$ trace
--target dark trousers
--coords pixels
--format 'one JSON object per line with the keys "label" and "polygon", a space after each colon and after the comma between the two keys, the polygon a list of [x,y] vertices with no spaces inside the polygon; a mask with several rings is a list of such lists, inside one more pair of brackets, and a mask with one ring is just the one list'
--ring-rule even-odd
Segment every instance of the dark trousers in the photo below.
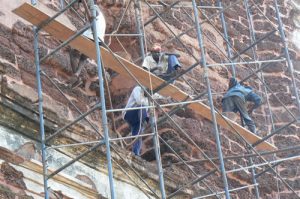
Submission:
{"label": "dark trousers", "polygon": [[180,68],[180,64],[176,56],[174,55],[169,55],[168,58],[168,66],[167,70],[165,74],[159,75],[160,77],[166,81],[167,81],[176,75],[174,73],[175,71],[175,69],[176,71],[179,66]]}
{"label": "dark trousers", "polygon": [[[147,117],[147,113],[145,109],[140,109],[142,110],[133,110],[127,111],[124,118],[125,120],[129,125],[131,129],[131,132],[133,136],[142,134],[143,130],[143,124]],[[136,156],[137,155],[140,156],[140,153],[142,145],[142,138],[139,138],[134,142],[132,150]]]}
{"label": "dark trousers", "polygon": [[255,125],[253,121],[250,117],[247,111],[246,106],[246,102],[243,101],[240,97],[236,96],[231,96],[230,98],[234,104],[236,109],[240,114],[241,118],[241,120],[245,122],[249,129],[252,133],[256,133],[256,129]]}

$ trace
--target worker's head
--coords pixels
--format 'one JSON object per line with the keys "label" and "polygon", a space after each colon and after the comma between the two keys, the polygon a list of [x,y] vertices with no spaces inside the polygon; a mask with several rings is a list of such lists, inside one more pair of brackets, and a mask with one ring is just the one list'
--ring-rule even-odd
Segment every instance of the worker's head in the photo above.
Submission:
{"label": "worker's head", "polygon": [[149,51],[154,52],[161,52],[161,45],[158,43],[154,43],[152,46],[151,50]]}
{"label": "worker's head", "polygon": [[157,63],[159,63],[160,58],[161,54],[161,45],[158,43],[154,43],[152,46],[151,51],[150,49],[151,53],[151,54],[153,58],[156,62]]}
{"label": "worker's head", "polygon": [[237,85],[237,83],[238,83],[236,78],[232,77],[229,79],[228,89],[229,89]]}

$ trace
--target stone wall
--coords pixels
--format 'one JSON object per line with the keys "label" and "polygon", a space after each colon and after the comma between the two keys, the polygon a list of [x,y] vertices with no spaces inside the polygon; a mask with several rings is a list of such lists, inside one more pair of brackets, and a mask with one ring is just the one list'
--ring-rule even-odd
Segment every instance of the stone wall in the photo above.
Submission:
{"label": "stone wall", "polygon": [[[35,77],[35,68],[33,60],[33,42],[32,27],[10,12],[21,0],[5,2],[7,7],[0,8],[1,21],[0,26],[0,86],[2,107],[1,124],[17,131],[19,137],[25,136],[31,140],[30,144],[20,143],[26,150],[11,148],[3,143],[0,145],[11,153],[17,153],[15,157],[40,160],[36,142],[38,138],[37,116],[31,113],[37,111],[37,99]],[[186,109],[178,112],[172,118],[188,133],[201,149],[201,151],[180,133],[169,121],[158,126],[159,135],[185,160],[192,161],[190,168],[200,176],[214,169],[213,165],[206,161],[197,161],[204,159],[203,152],[210,157],[217,157],[216,145],[211,122],[197,115],[191,110]],[[271,115],[273,116],[275,127],[279,128],[293,119],[282,106],[281,101],[294,114],[299,115],[291,85],[291,78],[285,62],[272,64],[266,68],[261,75],[274,94],[264,94],[264,88],[260,80],[256,77],[250,79],[249,84],[263,96],[264,105],[253,114],[260,136],[264,136],[272,130]],[[98,83],[95,63],[90,59],[80,75],[80,82],[73,88],[74,79],[68,48],[65,48],[42,64],[42,69],[83,113],[98,102]],[[181,54],[180,61],[185,69],[199,60],[200,52],[195,30],[190,31],[179,39],[187,46],[187,50],[176,40],[166,43],[173,36],[169,29],[177,35],[193,26],[193,17],[191,8],[177,9],[168,12],[162,16],[169,28],[158,19],[145,27],[145,39],[147,48],[154,42],[162,43],[164,51],[175,52]],[[46,119],[46,131],[47,135],[80,115],[52,84],[43,75],[44,106]],[[249,26],[244,6],[242,1],[224,13],[232,46],[237,50],[234,55],[251,44]],[[185,165],[179,163],[180,159],[161,141],[161,151],[168,194],[196,177]],[[299,86],[299,60],[297,35],[298,27],[297,1],[280,1],[280,9],[295,70],[296,81]],[[220,17],[214,17],[211,23],[202,23],[207,64],[226,62],[226,46],[222,37],[215,28],[222,32]],[[142,159],[130,156],[130,148],[125,142],[116,144],[117,150],[124,151],[122,147],[129,149],[124,154],[128,162],[133,161],[150,183],[158,190],[152,139],[145,137]],[[278,26],[277,25],[273,2],[269,0],[265,0],[252,7],[255,33],[257,40]],[[90,166],[85,172],[99,172],[99,178],[93,181],[94,174],[81,173],[84,166],[75,166],[70,169],[76,169],[76,175],[67,169],[66,174],[71,178],[77,178],[93,187],[92,190],[108,198],[107,183],[99,183],[100,175],[105,179],[104,168],[92,169],[100,165],[105,165],[105,160],[91,161],[95,157],[95,154],[83,161]],[[107,71],[111,77],[110,88],[113,108],[123,108],[135,82],[111,71]],[[52,141],[52,144],[69,144],[78,142],[99,140],[100,136],[93,131],[86,121],[82,121]],[[296,198],[280,181],[277,185],[277,178],[271,173],[266,173],[258,179],[261,198]],[[106,37],[105,42],[117,53],[129,60],[137,60],[140,56],[137,38],[120,37],[117,41],[116,37]],[[210,67],[209,74],[216,107],[220,109],[220,100],[223,93],[227,88],[227,79],[231,76],[230,67]],[[113,1],[107,0],[100,3],[107,20],[107,34],[116,31],[128,1]],[[202,67],[197,67],[174,84],[191,95],[195,95],[206,90]],[[283,53],[278,31],[256,46],[257,60],[269,60]],[[221,129],[221,138],[224,156],[239,155],[246,152],[244,143],[228,131]],[[287,147],[299,143],[299,126],[294,124],[269,140],[279,148]],[[299,194],[299,160],[283,162],[277,170]],[[137,199],[145,196],[121,173],[117,181],[118,187],[128,186],[128,189],[118,189],[121,199],[137,194]],[[252,184],[249,170],[228,174],[230,189]],[[117,33],[134,33],[136,28],[134,12],[132,5],[126,13]],[[129,129],[122,119],[120,113],[116,113],[113,119],[109,117],[110,128],[114,129],[113,120],[116,126],[116,132],[110,131],[112,137],[129,135]],[[44,55],[54,49],[60,43],[44,32],[40,36],[40,54]],[[191,198],[185,194],[190,193],[194,196],[209,194],[208,189],[201,183],[195,183],[177,198]],[[26,176],[30,171],[21,170],[14,161],[1,158],[5,177],[5,169],[19,176]],[[220,173],[215,173],[204,182],[215,191],[223,191],[223,186]],[[259,66],[253,64],[236,66],[237,78],[243,79]],[[2,185],[12,191],[30,196],[28,185],[22,181],[18,184]],[[247,159],[242,158],[238,160],[226,159],[225,164],[227,170],[249,165]],[[254,198],[254,188],[250,188],[231,193],[233,198]],[[101,118],[98,111],[87,118],[101,131]],[[273,156],[264,156],[268,160],[287,157],[291,155],[299,155],[298,151],[289,151]],[[142,4],[143,22],[149,20],[154,14],[146,5]],[[67,15],[75,27],[80,28],[83,24],[71,10]],[[41,1],[46,5],[57,10],[59,6],[58,1]],[[78,154],[86,148],[76,148],[63,151],[69,155]],[[253,60],[251,48],[242,55],[243,60]],[[206,9],[200,20],[205,21],[204,14],[208,16],[215,14],[215,9]],[[55,165],[69,158],[55,158],[61,155],[53,155],[52,163]],[[57,188],[58,194],[75,198],[76,193],[68,196],[63,189]],[[11,100],[15,105],[8,106],[4,96]],[[170,103],[171,99],[161,99],[160,103]],[[222,1],[225,8],[233,1]],[[83,7],[76,5],[76,9],[82,14]],[[19,111],[17,104],[29,109]],[[229,117],[239,122],[238,117],[234,114]],[[268,109],[267,99],[271,105],[272,115]],[[213,1],[206,1],[203,5],[212,5]],[[260,163],[260,159],[254,158],[254,163]],[[114,163],[116,173],[121,172]],[[163,116],[161,112],[156,112],[159,117]],[[266,15],[270,21],[265,18],[262,13]],[[77,54],[75,62],[80,58]],[[241,58],[235,62],[243,62]],[[184,2],[190,6],[190,1]],[[127,179],[123,185],[122,179]],[[122,166],[126,164],[120,160]],[[41,190],[37,195],[42,195]],[[205,104],[207,99],[203,98]],[[257,172],[262,171],[261,167]],[[151,174],[147,175],[148,170]]]}

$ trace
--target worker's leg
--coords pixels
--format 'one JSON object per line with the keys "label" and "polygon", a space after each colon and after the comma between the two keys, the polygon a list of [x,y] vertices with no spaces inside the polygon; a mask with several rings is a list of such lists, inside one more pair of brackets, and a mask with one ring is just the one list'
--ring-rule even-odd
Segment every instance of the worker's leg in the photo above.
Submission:
{"label": "worker's leg", "polygon": [[[126,112],[124,119],[127,121],[131,128],[131,132],[132,136],[138,135],[141,134],[142,124],[142,122],[139,122],[144,120],[140,120],[141,116],[140,114],[140,110],[131,110]],[[140,138],[134,142],[132,150],[134,153],[134,154],[139,156],[140,155],[140,151],[142,146],[142,139]]]}
{"label": "worker's leg", "polygon": [[176,56],[174,55],[169,55],[168,58],[168,65],[167,74],[171,74],[172,73],[176,70],[181,67],[181,66]]}
{"label": "worker's leg", "polygon": [[232,97],[234,103],[238,110],[241,116],[241,117],[244,121],[248,127],[251,132],[256,133],[256,129],[255,125],[253,121],[250,117],[247,111],[245,102],[239,97],[235,96]]}
{"label": "worker's leg", "polygon": [[[140,156],[140,153],[142,145],[142,138],[137,138],[137,139],[134,143],[132,149],[133,153],[138,156]],[[133,136],[138,135],[142,134],[141,133],[142,125],[141,123],[138,123],[134,124],[132,127],[131,125],[132,134]]]}
{"label": "worker's leg", "polygon": [[166,73],[159,75],[159,77],[160,77],[166,81],[167,81],[172,78],[176,76],[176,70],[181,67],[179,62],[176,56],[174,55],[169,55],[168,58],[168,68],[166,72]]}
{"label": "worker's leg", "polygon": [[81,54],[78,64],[77,71],[76,69],[75,76],[77,76],[77,78],[80,74],[86,63],[88,57],[83,54]]}

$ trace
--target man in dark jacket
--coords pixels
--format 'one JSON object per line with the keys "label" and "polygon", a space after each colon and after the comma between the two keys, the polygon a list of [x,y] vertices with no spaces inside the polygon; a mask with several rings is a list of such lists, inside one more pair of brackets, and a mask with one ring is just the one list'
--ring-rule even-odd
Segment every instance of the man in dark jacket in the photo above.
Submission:
{"label": "man in dark jacket", "polygon": [[261,104],[261,99],[257,94],[253,92],[252,88],[248,86],[243,86],[237,82],[238,81],[234,78],[230,78],[229,83],[229,87],[227,92],[224,96],[222,100],[222,106],[223,112],[239,112],[240,114],[241,120],[245,122],[251,132],[256,133],[256,129],[255,125],[253,121],[249,115],[247,110],[246,107],[246,101],[250,101],[254,102],[254,106],[251,108],[249,112],[251,112]]}

